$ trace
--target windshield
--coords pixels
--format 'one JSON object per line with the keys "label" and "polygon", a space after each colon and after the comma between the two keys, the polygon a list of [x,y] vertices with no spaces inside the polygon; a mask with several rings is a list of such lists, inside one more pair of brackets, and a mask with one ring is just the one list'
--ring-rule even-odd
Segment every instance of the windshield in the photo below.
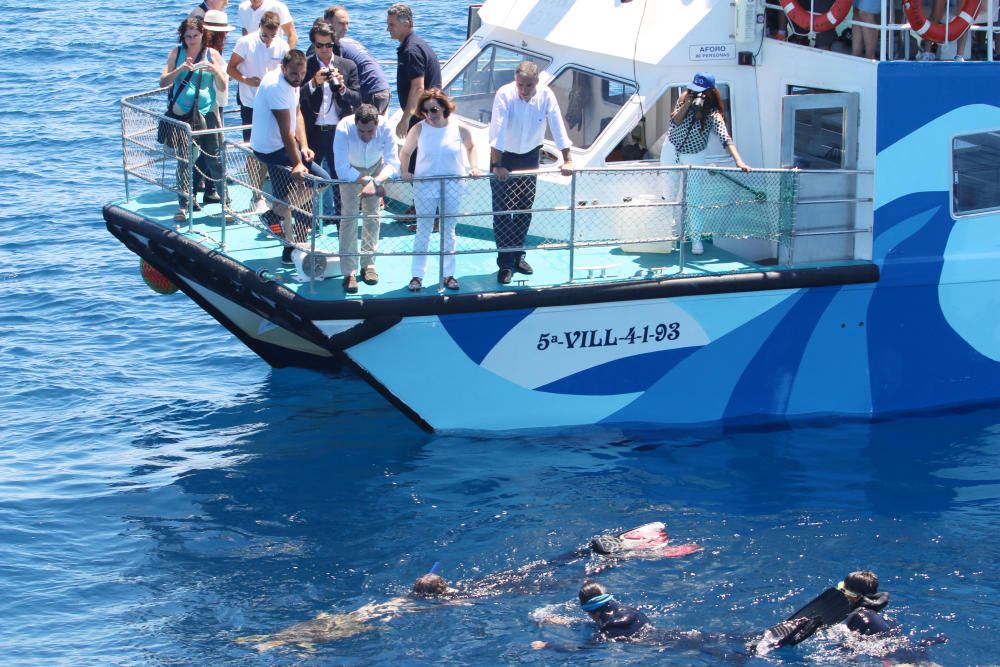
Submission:
{"label": "windshield", "polygon": [[485,47],[446,87],[444,92],[449,95],[456,105],[456,112],[459,116],[485,125],[490,122],[493,103],[496,92],[502,86],[514,80],[514,73],[518,63],[525,60],[535,62],[542,71],[552,62],[548,59],[492,44]]}

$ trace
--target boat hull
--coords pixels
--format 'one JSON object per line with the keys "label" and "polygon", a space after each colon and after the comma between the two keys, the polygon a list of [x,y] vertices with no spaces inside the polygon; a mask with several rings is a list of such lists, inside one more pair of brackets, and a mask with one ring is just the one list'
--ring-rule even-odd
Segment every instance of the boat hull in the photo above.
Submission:
{"label": "boat hull", "polygon": [[301,297],[260,272],[256,273],[183,235],[113,205],[104,209],[109,231],[153,265],[272,366],[295,366],[330,372],[352,372],[362,376],[424,428],[493,430],[629,422],[683,425],[727,421],[771,421],[817,414],[868,416],[876,412],[869,371],[868,309],[880,271],[870,262],[822,268],[513,290],[488,294],[391,299],[315,301]]}

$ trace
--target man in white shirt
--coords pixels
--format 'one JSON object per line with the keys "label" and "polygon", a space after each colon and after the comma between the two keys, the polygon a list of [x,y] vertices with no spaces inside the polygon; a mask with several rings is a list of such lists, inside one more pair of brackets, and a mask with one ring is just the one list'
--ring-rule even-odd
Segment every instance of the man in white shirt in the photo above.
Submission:
{"label": "man in white shirt", "polygon": [[[313,183],[305,180],[306,173],[329,181],[330,175],[313,162],[314,153],[309,147],[299,103],[299,88],[305,79],[306,59],[303,51],[291,50],[283,58],[280,69],[270,72],[264,76],[257,91],[254,103],[254,115],[250,143],[256,157],[267,166],[275,199],[293,204],[294,225],[289,218],[287,206],[277,204],[261,216],[262,221],[269,226],[281,222],[285,240],[294,243],[304,241],[312,225]],[[282,256],[282,263],[291,264],[292,245],[285,245]]]}
{"label": "man in white shirt", "polygon": [[547,125],[551,129],[556,146],[562,153],[564,161],[560,168],[562,175],[570,175],[573,169],[570,140],[555,96],[547,86],[539,87],[538,65],[530,61],[522,61],[516,68],[514,81],[499,88],[495,97],[489,131],[491,149],[490,167],[494,177],[491,182],[495,240],[498,248],[498,283],[508,285],[514,272],[531,275],[534,271],[525,260],[524,244],[531,221],[531,213],[506,213],[506,211],[531,209],[534,204],[537,177],[533,175],[511,176],[511,172],[539,169],[540,151]]}
{"label": "man in white shirt", "polygon": [[[239,82],[239,99],[241,107],[241,120],[244,125],[252,125],[253,115],[253,107],[257,89],[264,75],[279,68],[286,53],[290,50],[288,44],[283,40],[276,38],[280,25],[280,18],[275,12],[264,12],[259,20],[258,29],[240,38],[235,46],[228,65],[227,72],[230,78]],[[244,130],[244,142],[250,139],[250,130]]]}
{"label": "man in white shirt", "polygon": [[280,0],[244,0],[238,6],[238,18],[244,36],[257,29],[262,14],[267,11],[272,11],[279,15],[282,30],[285,35],[289,48],[295,48],[297,43],[297,35],[292,17],[285,3]]}
{"label": "man in white shirt", "polygon": [[335,132],[334,151],[337,174],[342,183],[340,187],[342,212],[343,216],[340,228],[340,251],[345,291],[352,294],[358,290],[355,274],[358,268],[357,245],[357,215],[360,207],[363,216],[361,253],[362,279],[368,286],[377,284],[378,276],[374,266],[374,254],[377,250],[380,233],[379,201],[385,194],[384,181],[399,174],[400,166],[392,131],[375,106],[362,103],[354,114],[341,119]]}

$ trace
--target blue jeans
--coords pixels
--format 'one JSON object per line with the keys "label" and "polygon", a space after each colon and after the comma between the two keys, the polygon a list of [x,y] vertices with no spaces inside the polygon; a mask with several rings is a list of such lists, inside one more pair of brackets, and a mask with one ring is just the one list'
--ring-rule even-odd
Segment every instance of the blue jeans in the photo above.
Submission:
{"label": "blue jeans", "polygon": [[[285,148],[269,153],[254,152],[255,156],[266,165],[272,185],[272,193],[274,197],[285,202],[291,202],[293,195],[295,200],[292,213],[295,224],[295,238],[289,240],[293,241],[303,240],[312,226],[312,208],[314,183],[310,181],[301,182],[295,181],[291,175],[291,163]],[[311,174],[321,179],[330,180],[330,175],[315,162],[310,162],[305,164]],[[304,213],[298,209],[303,209],[309,213]],[[269,217],[274,216],[272,211]]]}

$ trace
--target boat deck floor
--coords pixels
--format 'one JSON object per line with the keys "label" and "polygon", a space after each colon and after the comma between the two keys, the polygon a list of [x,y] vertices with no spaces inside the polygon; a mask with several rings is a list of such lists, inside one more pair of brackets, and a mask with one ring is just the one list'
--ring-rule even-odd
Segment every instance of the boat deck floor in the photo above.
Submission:
{"label": "boat deck floor", "polygon": [[[424,290],[415,293],[408,290],[412,257],[408,255],[385,255],[376,257],[376,269],[381,277],[377,285],[368,285],[358,279],[359,291],[354,294],[345,294],[340,275],[317,281],[303,281],[293,266],[283,265],[281,261],[282,243],[253,226],[237,221],[226,224],[224,254],[254,271],[264,270],[290,290],[307,299],[319,300],[399,298],[415,298],[440,294],[473,294],[564,285],[569,283],[570,252],[567,248],[530,250],[527,257],[535,272],[531,275],[514,274],[512,284],[498,285],[495,252],[457,254],[455,276],[461,284],[457,292],[438,287],[438,255],[429,257]],[[704,255],[686,253],[682,271],[679,251],[638,253],[627,252],[618,246],[585,246],[575,248],[573,284],[593,284],[654,278],[661,279],[730,274],[771,268],[747,260],[706,242]],[[176,195],[165,190],[142,194],[118,206],[170,229],[174,229],[208,248],[218,251],[222,228],[221,205],[211,203],[195,214],[190,232],[187,223],[176,223],[173,218],[177,208]],[[384,212],[381,238],[393,237],[393,248],[401,252],[410,251],[414,234],[388,212]],[[326,238],[322,247],[337,248],[335,224],[324,228]],[[229,191],[238,212],[248,207],[235,187]],[[461,249],[463,226],[458,225],[458,245]],[[437,247],[437,233],[431,236],[431,247]]]}

